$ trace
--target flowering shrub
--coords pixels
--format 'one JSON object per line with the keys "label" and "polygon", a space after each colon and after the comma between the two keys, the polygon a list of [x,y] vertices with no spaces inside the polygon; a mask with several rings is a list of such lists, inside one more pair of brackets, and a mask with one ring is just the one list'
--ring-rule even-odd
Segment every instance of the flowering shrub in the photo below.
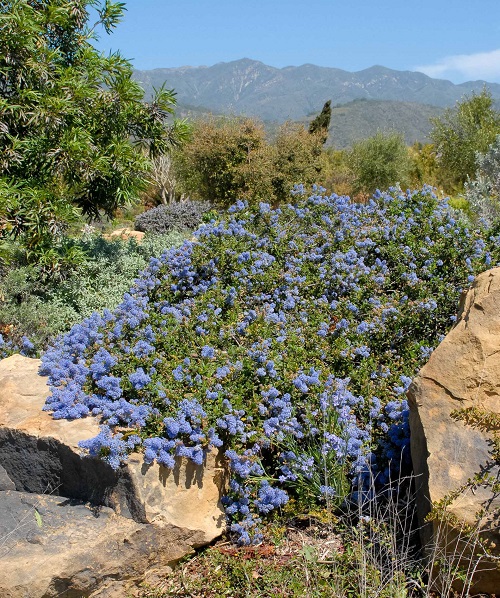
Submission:
{"label": "flowering shrub", "polygon": [[30,339],[25,336],[21,338],[19,343],[13,342],[12,340],[6,339],[0,333],[0,359],[6,358],[14,354],[19,353],[24,356],[29,357],[36,357],[37,353],[35,346]]}
{"label": "flowering shrub", "polygon": [[186,457],[201,465],[208,449],[221,448],[227,459],[232,479],[224,502],[233,530],[243,544],[258,540],[261,517],[286,504],[291,496],[310,503],[341,501],[351,481],[370,468],[383,484],[389,461],[398,462],[406,455],[409,436],[405,392],[413,376],[451,324],[460,293],[476,271],[486,268],[492,259],[479,233],[472,233],[430,189],[404,193],[397,189],[375,195],[367,205],[352,203],[348,197],[314,195],[307,198],[300,187],[295,190],[293,204],[274,209],[264,202],[252,210],[242,201],[230,208],[226,219],[200,227],[193,241],[153,259],[115,311],[92,315],[61,338],[43,355],[41,373],[49,376],[53,391],[45,406],[57,418],[99,417],[104,425],[99,435],[81,446],[117,468],[131,450],[143,450],[145,462],[173,467],[175,457]]}

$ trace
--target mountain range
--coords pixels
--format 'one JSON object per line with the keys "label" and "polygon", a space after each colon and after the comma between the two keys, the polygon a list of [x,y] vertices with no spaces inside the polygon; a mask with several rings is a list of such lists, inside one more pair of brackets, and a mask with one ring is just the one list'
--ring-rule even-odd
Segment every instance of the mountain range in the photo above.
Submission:
{"label": "mountain range", "polygon": [[349,145],[358,138],[366,137],[377,130],[397,130],[405,135],[407,142],[426,141],[431,127],[429,117],[439,115],[445,107],[452,106],[466,94],[478,93],[486,86],[496,101],[500,103],[500,84],[475,81],[458,84],[445,80],[435,79],[418,72],[393,70],[382,66],[374,66],[354,73],[335,68],[321,67],[310,64],[277,68],[247,58],[235,61],[219,63],[213,66],[162,68],[151,70],[135,70],[134,75],[148,95],[163,84],[176,91],[179,109],[195,114],[206,113],[244,115],[256,117],[266,122],[303,121],[314,117],[321,109],[326,100],[331,99],[334,107],[332,118],[332,143],[338,147]]}

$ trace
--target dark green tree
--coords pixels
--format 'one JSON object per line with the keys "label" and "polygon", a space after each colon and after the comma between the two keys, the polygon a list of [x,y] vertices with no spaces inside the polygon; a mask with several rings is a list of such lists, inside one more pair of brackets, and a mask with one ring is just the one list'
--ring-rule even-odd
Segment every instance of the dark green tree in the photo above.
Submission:
{"label": "dark green tree", "polygon": [[[41,247],[50,247],[78,211],[91,218],[101,214],[112,215],[116,209],[134,200],[142,187],[152,158],[176,145],[188,135],[187,123],[172,119],[175,103],[175,92],[161,88],[149,103],[143,102],[143,90],[132,78],[132,65],[118,53],[103,55],[92,46],[99,30],[110,33],[123,17],[124,3],[107,0],[6,0],[0,3],[0,238],[16,238],[29,250],[37,252]],[[92,24],[91,15],[96,15]]]}
{"label": "dark green tree", "polygon": [[331,107],[331,100],[328,100],[324,105],[321,112],[310,124],[309,129],[309,133],[314,134],[319,134],[321,138],[323,144],[326,143],[328,136],[332,112]]}

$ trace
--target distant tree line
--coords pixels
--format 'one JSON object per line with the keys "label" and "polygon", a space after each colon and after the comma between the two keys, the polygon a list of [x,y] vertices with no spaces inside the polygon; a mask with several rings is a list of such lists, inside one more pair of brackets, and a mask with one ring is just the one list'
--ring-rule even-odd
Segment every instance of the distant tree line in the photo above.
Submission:
{"label": "distant tree line", "polygon": [[494,108],[491,97],[485,89],[481,94],[465,97],[455,108],[447,110],[442,117],[433,120],[432,144],[407,146],[401,133],[383,132],[357,142],[348,150],[337,150],[323,147],[328,135],[331,116],[331,100],[327,101],[308,127],[285,122],[271,141],[267,138],[262,124],[252,119],[211,118],[194,122],[192,136],[188,142],[156,162],[156,170],[162,174],[152,181],[150,192],[158,201],[166,202],[184,197],[206,199],[218,206],[227,206],[236,199],[265,200],[275,203],[286,200],[294,183],[321,184],[331,191],[363,198],[377,190],[399,184],[404,188],[428,183],[453,194],[463,192],[465,182],[476,175],[477,153],[484,153],[500,131],[500,115]]}

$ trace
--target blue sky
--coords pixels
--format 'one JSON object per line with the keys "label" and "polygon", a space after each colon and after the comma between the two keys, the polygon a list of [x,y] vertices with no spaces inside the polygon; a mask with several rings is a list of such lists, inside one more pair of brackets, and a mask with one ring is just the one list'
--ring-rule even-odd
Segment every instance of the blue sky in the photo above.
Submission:
{"label": "blue sky", "polygon": [[278,67],[308,63],[356,71],[378,64],[400,70],[419,70],[435,77],[449,79],[457,83],[477,79],[500,82],[500,0],[381,0],[210,0],[128,0],[125,19],[111,36],[102,35],[97,47],[103,50],[119,50],[139,69],[167,67],[211,65],[247,57]]}

